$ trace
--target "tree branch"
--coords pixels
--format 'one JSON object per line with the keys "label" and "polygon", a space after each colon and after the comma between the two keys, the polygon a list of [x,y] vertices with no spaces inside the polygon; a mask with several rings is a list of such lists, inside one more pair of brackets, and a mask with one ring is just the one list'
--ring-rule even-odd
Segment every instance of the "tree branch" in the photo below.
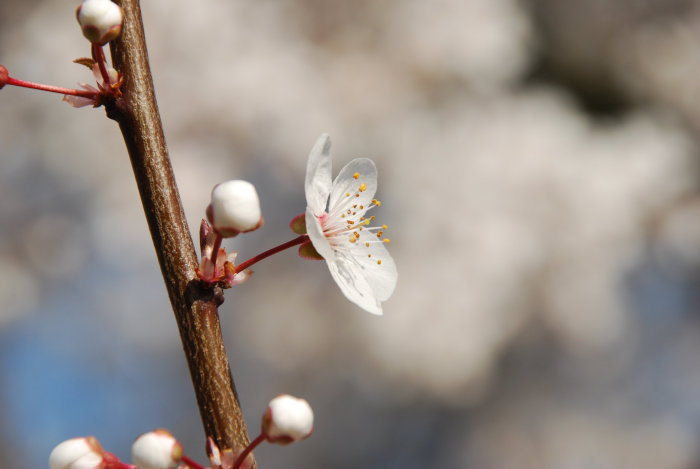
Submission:
{"label": "tree branch", "polygon": [[154,92],[138,0],[117,0],[126,14],[122,34],[111,45],[112,58],[115,68],[124,75],[121,98],[106,104],[108,116],[118,122],[126,144],[160,266],[178,326],[205,431],[222,448],[242,449],[249,443],[249,439],[236,393],[221,333],[217,308],[223,299],[222,290],[213,290],[202,285],[196,276],[197,258],[182,207],[168,154]]}

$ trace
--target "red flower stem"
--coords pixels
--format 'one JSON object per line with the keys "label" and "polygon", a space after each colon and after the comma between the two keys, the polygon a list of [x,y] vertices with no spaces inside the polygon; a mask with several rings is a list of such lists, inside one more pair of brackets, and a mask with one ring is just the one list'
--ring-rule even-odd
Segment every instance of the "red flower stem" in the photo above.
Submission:
{"label": "red flower stem", "polygon": [[211,261],[214,267],[214,273],[216,276],[216,262],[219,251],[222,243],[223,237],[216,232],[213,233],[215,233],[215,237],[213,247],[213,251]]}
{"label": "red flower stem", "polygon": [[9,77],[8,77],[4,84],[51,92],[60,94],[76,96],[94,99],[97,95],[97,93],[86,90],[81,90],[71,89],[48,85],[30,82]]}
{"label": "red flower stem", "polygon": [[309,239],[307,234],[303,234],[296,238],[261,253],[255,256],[236,266],[236,274],[244,270],[254,264],[276,253],[294,246],[299,245],[303,243]]}
{"label": "red flower stem", "polygon": [[231,469],[239,469],[241,465],[245,460],[248,455],[252,452],[252,450],[265,440],[265,435],[262,433],[252,441],[243,451],[238,457],[234,463]]}
{"label": "red flower stem", "polygon": [[192,469],[206,469],[206,468],[195,461],[184,455],[182,457],[182,462],[183,462],[189,467]]}
{"label": "red flower stem", "polygon": [[135,465],[125,463],[119,460],[117,456],[112,453],[108,452],[103,452],[103,461],[101,467],[105,469],[136,469]]}
{"label": "red flower stem", "polygon": [[104,53],[103,46],[98,44],[92,43],[92,52],[93,58],[97,63],[104,82],[107,86],[111,85],[109,74],[106,67],[106,58]]}

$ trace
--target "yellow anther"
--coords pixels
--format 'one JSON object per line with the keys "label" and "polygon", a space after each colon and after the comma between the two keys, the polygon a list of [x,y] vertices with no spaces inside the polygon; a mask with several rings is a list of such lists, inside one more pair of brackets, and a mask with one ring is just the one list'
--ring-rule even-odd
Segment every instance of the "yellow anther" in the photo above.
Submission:
{"label": "yellow anther", "polygon": [[360,205],[360,209],[364,209],[364,206],[362,205]]}
{"label": "yellow anther", "polygon": [[381,260],[377,260],[377,264],[380,265],[381,265],[382,261],[381,263]]}
{"label": "yellow anther", "polygon": [[368,243],[367,241],[365,244],[366,247],[369,247],[370,245],[369,241]]}
{"label": "yellow anther", "polygon": [[353,175],[354,180],[355,179],[358,179],[360,175],[360,173],[359,172],[355,172]]}
{"label": "yellow anther", "polygon": [[341,218],[345,218],[345,214],[341,214]]}
{"label": "yellow anther", "polygon": [[385,243],[390,243],[390,239],[388,238],[386,238],[382,241]]}
{"label": "yellow anther", "polygon": [[362,183],[359,187],[359,191],[362,192],[364,192],[367,188],[366,184],[364,183]]}
{"label": "yellow anther", "polygon": [[349,240],[351,243],[355,243],[357,240],[358,239],[354,236],[351,236],[349,239]]}
{"label": "yellow anther", "polygon": [[346,193],[346,196],[349,197],[350,195],[350,193]]}
{"label": "yellow anther", "polygon": [[387,225],[382,225],[382,229],[386,230],[388,227]]}

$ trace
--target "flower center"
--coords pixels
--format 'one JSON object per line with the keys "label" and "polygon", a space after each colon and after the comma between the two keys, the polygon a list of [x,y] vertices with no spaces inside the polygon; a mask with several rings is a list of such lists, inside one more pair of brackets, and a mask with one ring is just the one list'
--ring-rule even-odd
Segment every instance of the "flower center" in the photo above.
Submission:
{"label": "flower center", "polygon": [[[387,225],[369,226],[375,220],[375,216],[365,217],[366,212],[375,207],[381,206],[381,202],[374,198],[367,206],[358,201],[362,192],[367,191],[367,185],[360,181],[360,173],[356,172],[352,177],[358,182],[354,191],[345,193],[343,198],[319,218],[324,234],[334,250],[339,251],[351,251],[356,255],[358,250],[367,250],[366,256],[371,260],[373,256],[370,248],[375,243],[390,243],[390,238],[384,238],[384,231],[388,228]],[[376,259],[377,264],[381,266],[381,259]]]}

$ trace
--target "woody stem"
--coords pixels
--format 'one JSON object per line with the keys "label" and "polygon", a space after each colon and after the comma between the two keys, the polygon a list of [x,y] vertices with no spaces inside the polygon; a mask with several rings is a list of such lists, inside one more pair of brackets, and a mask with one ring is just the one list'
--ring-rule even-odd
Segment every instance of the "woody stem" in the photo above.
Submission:
{"label": "woody stem", "polygon": [[[220,303],[220,291],[202,283],[197,276],[198,261],[180,198],[166,144],[153,86],[139,0],[114,0],[124,11],[124,22],[121,35],[110,43],[114,67],[125,77],[121,96],[106,101],[107,116],[118,122],[130,157],[140,195],[158,259],[180,334],[204,428],[204,433],[213,439],[218,447],[238,452],[250,443],[223,340],[217,308]],[[255,462],[251,461],[251,469],[255,469]]]}

